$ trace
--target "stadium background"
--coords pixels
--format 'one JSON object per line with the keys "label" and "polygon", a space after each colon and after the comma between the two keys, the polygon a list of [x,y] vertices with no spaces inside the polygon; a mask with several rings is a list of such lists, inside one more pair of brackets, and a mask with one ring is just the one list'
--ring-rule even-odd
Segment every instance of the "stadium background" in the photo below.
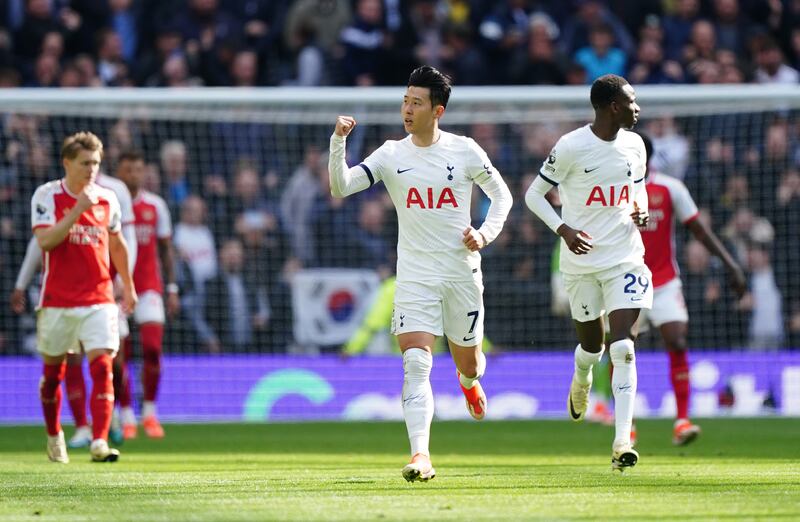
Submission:
{"label": "stadium background", "polygon": [[[148,161],[149,189],[162,195],[170,206],[179,258],[182,316],[167,326],[161,408],[165,420],[232,419],[399,418],[400,364],[384,334],[361,347],[368,355],[341,358],[339,353],[393,270],[396,223],[393,209],[380,187],[340,202],[328,197],[325,151],[336,113],[354,113],[361,124],[347,147],[351,162],[365,156],[385,139],[400,136],[398,110],[406,75],[418,63],[430,63],[453,75],[456,87],[442,128],[472,136],[487,152],[515,194],[515,207],[501,237],[484,252],[486,331],[494,349],[486,384],[496,398],[498,418],[560,414],[574,337],[554,263],[555,237],[524,207],[522,195],[558,136],[590,119],[587,84],[603,72],[625,73],[638,90],[643,112],[640,127],[654,138],[657,170],[684,180],[707,218],[748,272],[751,289],[739,302],[728,289],[722,268],[679,228],[676,243],[691,320],[689,339],[695,414],[800,414],[800,284],[794,274],[800,255],[796,240],[800,214],[800,99],[797,68],[800,57],[800,3],[795,1],[553,2],[316,1],[66,2],[37,0],[2,2],[0,40],[0,113],[2,117],[0,178],[0,291],[9,296],[29,237],[29,198],[35,186],[60,175],[58,156],[61,138],[83,128],[97,133],[107,146],[103,170],[113,174],[118,154],[128,148],[142,149]],[[18,317],[5,305],[0,312],[0,382],[7,400],[0,402],[0,422],[32,422],[40,417],[34,391],[38,377],[32,309]],[[656,336],[641,336],[641,413],[671,416],[666,359]],[[466,417],[447,358],[441,358],[433,375],[439,418]],[[247,301],[232,307],[223,290],[227,273],[240,273],[248,287]],[[488,202],[476,192],[472,215],[479,224]],[[240,306],[248,311],[244,321],[228,312]],[[35,284],[29,288],[29,302],[35,302]]]}

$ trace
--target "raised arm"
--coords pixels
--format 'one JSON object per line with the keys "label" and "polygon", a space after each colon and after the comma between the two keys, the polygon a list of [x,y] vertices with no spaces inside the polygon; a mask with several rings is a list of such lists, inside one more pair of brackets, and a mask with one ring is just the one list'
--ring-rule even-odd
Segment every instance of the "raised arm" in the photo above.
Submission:
{"label": "raised arm", "polygon": [[351,133],[356,124],[355,119],[349,116],[338,116],[334,132],[330,139],[328,164],[331,194],[335,197],[342,198],[370,187],[376,181],[372,173],[366,165],[361,164],[349,169],[345,160],[346,137]]}

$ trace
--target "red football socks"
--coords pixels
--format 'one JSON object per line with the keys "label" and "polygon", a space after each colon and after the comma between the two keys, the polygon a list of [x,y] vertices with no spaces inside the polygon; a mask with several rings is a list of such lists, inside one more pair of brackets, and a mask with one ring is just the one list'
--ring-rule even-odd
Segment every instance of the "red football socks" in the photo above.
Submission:
{"label": "red football socks", "polygon": [[114,397],[112,371],[112,357],[107,354],[103,354],[94,359],[90,364],[90,371],[93,381],[93,387],[90,401],[90,405],[93,421],[93,439],[107,439],[110,425],[114,402]]}
{"label": "red football socks", "polygon": [[688,419],[688,411],[690,391],[690,376],[686,350],[679,351],[669,351],[670,365],[670,375],[675,395],[677,410],[677,419]]}
{"label": "red football socks", "polygon": [[65,381],[68,401],[75,423],[76,427],[88,426],[88,422],[86,412],[86,390],[82,365],[66,365],[66,377]]}
{"label": "red football socks", "polygon": [[55,365],[43,364],[43,375],[40,382],[40,397],[42,404],[47,433],[51,436],[56,436],[61,431],[60,418],[60,411],[62,395],[60,384],[64,377],[65,369],[65,364],[63,363]]}
{"label": "red football socks", "polygon": [[144,400],[154,402],[157,396],[161,370],[160,366],[163,337],[163,325],[156,323],[147,323],[140,326],[140,335],[142,344],[143,358],[143,369],[142,373],[143,391],[143,396]]}

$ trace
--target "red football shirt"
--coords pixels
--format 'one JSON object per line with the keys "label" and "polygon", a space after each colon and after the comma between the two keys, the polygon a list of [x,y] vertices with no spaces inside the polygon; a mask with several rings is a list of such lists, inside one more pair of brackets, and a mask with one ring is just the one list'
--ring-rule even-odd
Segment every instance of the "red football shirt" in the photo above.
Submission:
{"label": "red football shirt", "polygon": [[[110,275],[109,233],[119,233],[121,229],[121,215],[119,203],[114,193],[106,188],[94,185],[99,201],[80,216],[69,232],[64,241],[49,252],[43,252],[43,272],[41,292],[38,307],[77,307],[103,303],[114,303],[113,287]],[[37,188],[31,200],[32,229],[52,226],[65,217],[76,204],[76,196],[69,192],[61,179],[44,184]]]}
{"label": "red football shirt", "polygon": [[171,237],[172,233],[171,221],[167,205],[163,199],[157,195],[146,191],[141,191],[133,202],[138,249],[137,260],[133,275],[135,287],[139,293],[149,290],[154,290],[161,294],[163,290],[160,259],[158,253],[158,240]]}
{"label": "red football shirt", "polygon": [[651,173],[646,184],[650,219],[646,230],[642,231],[642,238],[645,248],[645,262],[652,274],[654,288],[658,288],[678,276],[679,272],[676,257],[674,241],[674,221],[673,216],[685,224],[698,217],[698,209],[688,190],[680,180],[663,174]]}

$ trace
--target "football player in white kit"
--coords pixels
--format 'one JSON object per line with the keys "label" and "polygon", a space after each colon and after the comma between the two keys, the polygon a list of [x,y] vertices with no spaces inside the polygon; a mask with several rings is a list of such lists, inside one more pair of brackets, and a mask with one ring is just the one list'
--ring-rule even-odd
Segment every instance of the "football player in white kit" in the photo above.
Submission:
{"label": "football player in white kit", "polygon": [[[407,481],[426,481],[436,476],[430,460],[429,437],[434,408],[430,379],[432,364],[431,348],[437,336],[447,337],[470,414],[476,419],[483,419],[487,410],[486,397],[479,381],[485,370],[486,360],[481,350],[484,312],[480,250],[496,238],[500,232],[512,205],[511,193],[485,153],[472,139],[441,131],[438,125],[448,103],[451,87],[449,78],[431,66],[423,66],[411,72],[401,108],[404,128],[409,135],[400,141],[388,140],[357,166],[349,168],[345,162],[345,141],[357,123],[351,116],[339,116],[330,143],[329,169],[332,196],[344,197],[368,188],[382,180],[395,206],[399,223],[397,278],[392,327],[403,353],[404,382],[402,391],[403,409],[413,458],[401,471]],[[474,182],[491,198],[491,205],[482,226],[476,230],[470,226],[470,201]]]}
{"label": "football player in white kit", "polygon": [[[539,174],[526,193],[527,206],[563,240],[560,264],[580,345],[576,346],[574,372],[567,403],[569,416],[576,421],[582,420],[586,412],[592,379],[592,366],[599,361],[605,348],[603,315],[608,312],[610,327],[610,358],[614,367],[612,389],[615,400],[615,437],[612,447],[612,469],[621,471],[636,464],[639,456],[632,446],[630,436],[637,381],[634,348],[640,309],[650,309],[653,298],[650,271],[644,263],[644,248],[639,228],[648,224],[648,201],[645,187],[646,155],[641,136],[627,130],[636,124],[640,109],[636,102],[634,90],[623,77],[606,75],[596,79],[591,88],[590,99],[595,112],[594,121],[561,137],[543,164]],[[563,209],[561,218],[544,197],[554,186],[558,187]]]}

